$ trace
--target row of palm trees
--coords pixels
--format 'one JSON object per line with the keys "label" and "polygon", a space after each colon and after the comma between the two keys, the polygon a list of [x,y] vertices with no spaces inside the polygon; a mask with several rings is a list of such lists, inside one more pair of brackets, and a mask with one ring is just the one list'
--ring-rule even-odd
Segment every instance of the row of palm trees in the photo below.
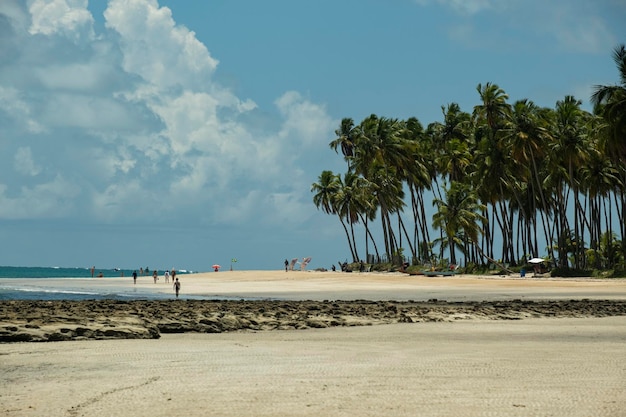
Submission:
{"label": "row of palm trees", "polygon": [[[622,45],[614,49],[614,58],[620,74],[620,84],[612,86],[596,86],[592,98],[594,112],[585,111],[580,100],[568,95],[552,108],[541,107],[526,98],[512,103],[503,89],[492,83],[477,85],[478,102],[471,113],[464,111],[455,102],[442,107],[443,121],[423,126],[416,117],[402,120],[371,115],[357,124],[350,118],[343,118],[330,147],[343,155],[348,167],[343,175],[324,170],[312,187],[314,205],[327,213],[337,216],[345,232],[353,262],[362,259],[362,244],[369,261],[409,259],[416,264],[442,260],[447,253],[449,263],[458,264],[457,255],[462,253],[466,263],[483,264],[497,261],[514,265],[529,256],[548,256],[561,267],[586,268],[624,268],[626,247],[626,48]],[[436,209],[430,220],[426,213],[431,202]]]}

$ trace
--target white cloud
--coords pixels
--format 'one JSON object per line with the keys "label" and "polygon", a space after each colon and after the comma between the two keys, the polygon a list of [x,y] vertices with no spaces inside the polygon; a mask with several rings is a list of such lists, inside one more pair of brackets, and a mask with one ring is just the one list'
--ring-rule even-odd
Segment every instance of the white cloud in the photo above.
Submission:
{"label": "white cloud", "polygon": [[185,27],[176,25],[173,19],[169,8],[159,6],[156,0],[111,0],[105,12],[106,26],[118,32],[122,39],[120,46],[124,52],[123,65],[127,72],[139,75],[147,82],[164,88],[182,86],[187,88],[206,84],[210,75],[217,68],[218,61],[211,57],[206,47]]}
{"label": "white cloud", "polygon": [[279,134],[282,137],[294,136],[298,137],[303,144],[309,145],[319,143],[320,137],[320,133],[329,131],[335,122],[328,115],[324,107],[306,100],[297,92],[293,91],[288,91],[279,98],[275,102],[279,110],[286,120]]}
{"label": "white cloud", "polygon": [[33,159],[32,152],[30,147],[19,147],[14,157],[14,166],[16,170],[20,173],[24,175],[31,176],[36,176],[41,172],[41,168],[36,165]]}
{"label": "white cloud", "polygon": [[59,92],[53,96],[49,97],[45,106],[41,110],[41,119],[48,128],[57,127],[70,127],[94,130],[115,130],[119,132],[137,127],[138,121],[132,111],[119,101],[106,97],[101,97],[78,94],[68,94]]}
{"label": "white cloud", "polygon": [[[0,75],[0,115],[6,121],[4,134],[15,157],[13,168],[29,181],[3,175],[7,182],[0,187],[0,218],[74,217],[91,216],[94,221],[118,223],[143,222],[242,224],[261,221],[265,224],[300,223],[316,211],[310,202],[311,175],[306,173],[312,151],[324,151],[336,122],[329,117],[324,106],[312,102],[296,92],[283,93],[275,102],[276,108],[260,111],[253,100],[239,97],[212,79],[218,63],[191,30],[176,24],[170,10],[151,0],[110,0],[104,14],[106,31],[91,35],[93,17],[87,16],[86,1],[36,1],[21,4],[21,11],[31,19],[30,31],[16,32],[10,41],[22,46]],[[20,212],[19,206],[31,207]]]}
{"label": "white cloud", "polygon": [[32,34],[53,35],[58,34],[66,36],[73,40],[77,40],[86,35],[89,38],[93,38],[93,17],[87,9],[88,0],[29,0],[29,11],[32,17],[32,22],[29,31]]}

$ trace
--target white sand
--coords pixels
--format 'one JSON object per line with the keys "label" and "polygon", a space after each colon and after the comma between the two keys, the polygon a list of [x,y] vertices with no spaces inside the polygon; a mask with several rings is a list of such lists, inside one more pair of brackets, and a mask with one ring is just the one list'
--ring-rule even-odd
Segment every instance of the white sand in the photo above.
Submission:
{"label": "white sand", "polygon": [[622,317],[596,319],[536,319],[512,322],[472,322],[408,324],[298,331],[279,331],[252,333],[166,335],[160,340],[97,341],[0,345],[0,415],[7,416],[331,416],[614,416],[625,416],[626,410],[626,320]]}

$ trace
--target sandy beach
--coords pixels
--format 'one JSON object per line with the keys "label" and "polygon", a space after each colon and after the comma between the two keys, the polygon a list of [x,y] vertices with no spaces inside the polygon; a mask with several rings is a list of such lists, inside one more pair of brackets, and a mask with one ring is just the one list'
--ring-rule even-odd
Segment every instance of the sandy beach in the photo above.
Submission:
{"label": "sandy beach", "polygon": [[[353,416],[624,416],[626,405],[626,280],[568,279],[458,276],[438,278],[397,274],[261,271],[223,271],[182,277],[182,299],[174,300],[171,284],[141,276],[137,290],[163,293],[172,298],[156,301],[0,302],[0,333],[5,336],[20,333],[49,340],[66,340],[58,343],[0,343],[0,416],[165,416],[176,415],[201,416]],[[36,286],[103,287],[132,286],[132,278],[74,280],[46,280]],[[183,298],[192,295],[225,298],[205,301]]]}
{"label": "sandy beach", "polygon": [[[204,296],[216,298],[243,299],[324,300],[389,300],[402,301],[413,300],[422,301],[433,299],[452,301],[470,301],[524,299],[540,300],[573,299],[617,299],[626,300],[626,279],[603,280],[587,278],[565,279],[538,277],[458,275],[450,277],[413,276],[401,273],[355,273],[304,271],[278,271],[225,271],[183,275],[178,275],[182,283],[181,298]],[[78,291],[118,292],[122,291],[139,296],[156,293],[174,298],[171,282],[166,284],[161,274],[156,285],[151,276],[140,276],[135,286],[131,277],[68,279],[0,279],[0,284],[22,285],[40,289],[70,289]]]}

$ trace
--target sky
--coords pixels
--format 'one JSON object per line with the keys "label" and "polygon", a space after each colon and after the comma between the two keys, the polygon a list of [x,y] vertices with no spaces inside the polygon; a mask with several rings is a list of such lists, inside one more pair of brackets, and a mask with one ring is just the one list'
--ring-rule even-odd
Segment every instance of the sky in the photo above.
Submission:
{"label": "sky", "polygon": [[614,46],[626,42],[626,3],[622,0],[291,0],[0,0],[0,265],[119,268],[170,268],[206,271],[215,263],[237,269],[281,269],[284,259],[312,257],[308,269],[326,267],[350,257],[345,236],[338,219],[315,209],[310,186],[324,169],[343,174],[346,162],[329,147],[342,118],[351,116],[357,123],[371,114],[402,119],[416,116],[423,125],[442,120],[441,107],[456,101],[468,113],[478,102],[477,84],[490,82],[501,86],[513,101],[526,98],[549,108],[567,95],[575,95],[587,110],[593,85],[618,83],[619,77],[611,55]]}

